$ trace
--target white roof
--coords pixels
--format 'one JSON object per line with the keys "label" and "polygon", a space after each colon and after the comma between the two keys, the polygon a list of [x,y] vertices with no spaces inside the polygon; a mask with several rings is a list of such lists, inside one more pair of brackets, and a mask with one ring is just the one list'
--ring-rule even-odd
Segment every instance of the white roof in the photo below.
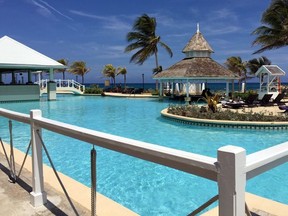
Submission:
{"label": "white roof", "polygon": [[260,75],[258,74],[267,73],[273,76],[285,76],[285,71],[284,71],[279,67],[276,65],[262,65],[257,71],[255,74],[256,76]]}
{"label": "white roof", "polygon": [[54,60],[40,53],[21,43],[7,36],[3,36],[5,37],[0,38],[0,68],[9,69],[37,69],[35,70],[44,69],[49,69],[51,68],[56,69],[65,68],[65,66]]}

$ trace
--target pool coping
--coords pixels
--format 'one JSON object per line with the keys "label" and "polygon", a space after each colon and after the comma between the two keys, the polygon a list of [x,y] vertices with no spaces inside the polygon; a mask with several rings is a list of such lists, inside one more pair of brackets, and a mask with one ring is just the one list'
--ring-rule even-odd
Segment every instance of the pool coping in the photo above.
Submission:
{"label": "pool coping", "polygon": [[[256,213],[260,215],[275,216],[286,216],[288,211],[288,205],[278,202],[253,194],[246,192],[245,195],[245,200],[250,211],[254,213]],[[218,206],[214,208],[200,215],[203,216],[218,216],[219,214]]]}
{"label": "pool coping", "polygon": [[87,93],[80,95],[83,96],[100,96],[104,97],[106,96],[110,97],[114,97],[131,98],[159,98],[159,96],[157,95],[153,95],[149,93],[139,94],[126,94],[118,93],[108,92],[104,92],[104,95],[100,94],[87,94]]}
{"label": "pool coping", "polygon": [[179,122],[186,124],[189,124],[199,126],[206,126],[224,128],[233,128],[254,129],[271,129],[275,130],[283,129],[287,130],[288,128],[288,122],[261,122],[243,121],[239,121],[219,120],[205,119],[193,118],[182,116],[172,114],[168,113],[168,108],[166,108],[161,111],[161,115],[166,118]]}

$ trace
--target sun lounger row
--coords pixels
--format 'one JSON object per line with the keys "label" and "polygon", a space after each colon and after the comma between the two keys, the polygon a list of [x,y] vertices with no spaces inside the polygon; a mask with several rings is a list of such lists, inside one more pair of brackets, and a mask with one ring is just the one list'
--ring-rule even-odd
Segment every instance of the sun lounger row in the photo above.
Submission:
{"label": "sun lounger row", "polygon": [[258,94],[250,94],[245,101],[234,101],[223,103],[223,107],[238,108],[246,106],[250,107],[257,106],[268,106],[281,105],[286,104],[281,100],[283,99],[285,95],[283,94],[278,94],[276,98],[273,100],[271,100],[271,99],[273,95],[271,94],[265,94],[261,100],[257,100],[258,96]]}

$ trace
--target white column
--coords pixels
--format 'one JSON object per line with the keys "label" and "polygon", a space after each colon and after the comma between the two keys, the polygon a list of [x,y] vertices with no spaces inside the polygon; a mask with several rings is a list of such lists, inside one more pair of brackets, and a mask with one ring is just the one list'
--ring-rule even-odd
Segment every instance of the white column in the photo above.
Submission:
{"label": "white column", "polygon": [[186,86],[186,91],[185,104],[189,104],[189,103],[191,99],[189,94],[190,90],[190,84],[187,79]]}
{"label": "white column", "polygon": [[229,84],[230,80],[226,80],[226,94],[225,92],[226,96],[226,99],[230,98],[229,97],[229,90],[230,92],[229,88]]}
{"label": "white column", "polygon": [[32,80],[32,72],[30,71],[28,71],[28,83],[33,83]]}
{"label": "white column", "polygon": [[54,72],[53,68],[50,68],[49,71],[49,79],[50,81],[54,81]]}
{"label": "white column", "polygon": [[224,216],[241,216],[245,215],[245,198],[246,176],[245,168],[246,164],[246,150],[240,147],[230,146],[225,146],[218,149],[218,179],[219,201],[219,215]]}
{"label": "white column", "polygon": [[266,88],[266,94],[268,94],[270,90],[270,76],[271,75],[267,74]]}
{"label": "white column", "polygon": [[232,96],[231,94],[232,99],[234,99],[234,95],[233,97],[235,91],[235,87],[234,80],[230,81],[232,82],[232,88],[231,90],[232,94],[231,92]]}
{"label": "white column", "polygon": [[163,97],[163,82],[161,79],[160,84],[159,96],[162,97]]}
{"label": "white column", "polygon": [[37,133],[38,130],[40,135],[41,135],[41,128],[38,127],[34,125],[34,121],[33,120],[34,118],[38,118],[42,116],[41,110],[31,110],[30,112],[31,124],[31,132],[32,154],[32,192],[30,193],[31,197],[30,196],[30,201],[33,207],[41,206],[42,205],[46,203],[47,203],[47,195],[45,191],[44,190],[43,171],[42,152],[42,144],[40,139]]}
{"label": "white column", "polygon": [[186,96],[188,99],[189,96],[190,84],[187,80],[186,85]]}

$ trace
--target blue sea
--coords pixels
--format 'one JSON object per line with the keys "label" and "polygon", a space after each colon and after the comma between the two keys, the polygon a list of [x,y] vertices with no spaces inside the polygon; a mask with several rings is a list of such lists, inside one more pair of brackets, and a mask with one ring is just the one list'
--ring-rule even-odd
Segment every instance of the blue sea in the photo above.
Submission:
{"label": "blue sea", "polygon": [[[210,88],[211,91],[224,91],[226,88],[226,83],[209,83],[205,85],[207,86],[205,87]],[[259,89],[259,83],[247,83],[246,86],[246,90],[255,90]],[[127,82],[126,87],[137,88],[143,88],[143,83],[128,83]],[[144,83],[144,89],[154,89],[156,88],[156,84],[154,83]],[[87,87],[89,87],[94,84],[98,85],[101,88],[109,88],[104,86],[104,83],[88,83],[84,85]],[[234,88],[236,91],[239,90],[238,83],[235,82],[234,84]],[[282,85],[288,85],[288,83],[282,83]],[[229,89],[232,89],[232,87],[230,83]],[[123,87],[123,83],[121,86]],[[112,86],[113,85],[109,86],[112,87]]]}

